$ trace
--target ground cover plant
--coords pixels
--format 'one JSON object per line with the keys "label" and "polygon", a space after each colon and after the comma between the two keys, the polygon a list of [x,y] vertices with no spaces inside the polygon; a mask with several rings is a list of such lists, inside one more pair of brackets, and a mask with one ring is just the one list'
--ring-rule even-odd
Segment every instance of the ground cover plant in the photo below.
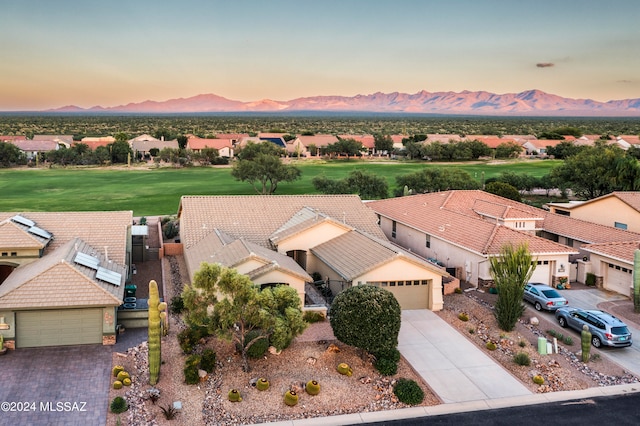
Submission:
{"label": "ground cover plant", "polygon": [[[172,214],[176,213],[181,195],[252,195],[256,192],[250,184],[237,181],[232,177],[230,168],[191,168],[177,169],[169,168],[151,169],[138,167],[119,168],[20,169],[0,169],[0,191],[3,195],[2,211],[82,211],[133,210],[135,216]],[[329,162],[317,161],[299,161],[298,166],[302,172],[301,179],[295,182],[281,185],[276,193],[282,195],[305,194],[318,194],[312,183],[313,177],[321,175],[334,179],[344,179],[352,170],[361,170],[373,173],[386,179],[391,188],[395,188],[396,176],[412,173],[427,167],[455,167],[466,171],[479,182],[484,178],[496,177],[504,172],[525,173],[538,177],[548,174],[552,167],[562,162],[553,160],[537,161],[516,161],[493,164],[482,162],[455,164],[445,163],[393,162],[386,163],[345,160]]]}

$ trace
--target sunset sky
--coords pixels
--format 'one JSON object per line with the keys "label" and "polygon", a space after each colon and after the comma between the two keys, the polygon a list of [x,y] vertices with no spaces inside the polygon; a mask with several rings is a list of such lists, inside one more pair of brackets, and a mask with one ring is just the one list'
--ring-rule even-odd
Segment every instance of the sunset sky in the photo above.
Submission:
{"label": "sunset sky", "polygon": [[147,100],[160,101],[209,93],[240,101],[267,99],[281,100],[320,95],[345,95],[398,92],[483,90],[501,94],[536,89],[565,97],[601,100],[640,98],[640,1],[636,0],[317,0],[185,0],[169,2],[154,0],[0,0],[0,111],[39,110],[74,104],[84,108],[96,105],[111,106]]}

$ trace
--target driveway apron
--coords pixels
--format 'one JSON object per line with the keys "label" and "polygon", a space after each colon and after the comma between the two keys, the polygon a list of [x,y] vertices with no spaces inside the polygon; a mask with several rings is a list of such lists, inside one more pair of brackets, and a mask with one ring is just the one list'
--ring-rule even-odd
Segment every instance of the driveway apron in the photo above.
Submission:
{"label": "driveway apron", "polygon": [[0,357],[1,382],[0,387],[0,425],[29,425],[68,426],[105,425],[108,406],[108,391],[110,383],[112,348],[108,346],[95,345],[18,349]]}
{"label": "driveway apron", "polygon": [[481,350],[433,312],[428,310],[404,310],[402,314],[402,319],[398,348],[403,356],[412,366],[444,403],[455,403],[527,395],[532,394],[528,389]]}

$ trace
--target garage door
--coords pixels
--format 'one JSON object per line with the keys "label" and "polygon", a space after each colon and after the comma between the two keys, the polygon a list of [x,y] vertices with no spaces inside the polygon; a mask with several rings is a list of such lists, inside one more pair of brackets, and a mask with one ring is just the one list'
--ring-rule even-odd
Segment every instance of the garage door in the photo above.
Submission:
{"label": "garage door", "polygon": [[102,309],[65,309],[63,310],[50,310],[17,312],[16,321],[16,346],[21,348],[32,347],[52,346],[102,343]]}
{"label": "garage door", "polygon": [[389,282],[389,286],[383,287],[391,292],[392,292],[403,310],[420,309],[427,309],[429,304],[429,296],[432,289],[431,280],[418,280],[414,281],[405,281]]}
{"label": "garage door", "polygon": [[605,287],[607,289],[621,294],[625,296],[631,296],[632,276],[632,269],[619,266],[620,265],[609,264],[605,264],[607,272]]}
{"label": "garage door", "polygon": [[551,275],[550,270],[550,265],[548,261],[544,261],[547,263],[542,262],[538,262],[534,271],[529,281],[534,282],[542,283],[550,286]]}

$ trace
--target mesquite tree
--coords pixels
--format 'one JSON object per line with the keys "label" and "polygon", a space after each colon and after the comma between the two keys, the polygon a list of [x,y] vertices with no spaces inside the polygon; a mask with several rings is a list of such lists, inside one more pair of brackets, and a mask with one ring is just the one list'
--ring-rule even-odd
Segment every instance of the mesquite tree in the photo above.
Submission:
{"label": "mesquite tree", "polygon": [[498,298],[495,307],[494,314],[501,329],[505,331],[511,331],[524,311],[523,298],[524,288],[531,277],[536,266],[526,244],[522,244],[515,248],[510,244],[503,246],[499,255],[490,257],[490,272],[498,292]]}

